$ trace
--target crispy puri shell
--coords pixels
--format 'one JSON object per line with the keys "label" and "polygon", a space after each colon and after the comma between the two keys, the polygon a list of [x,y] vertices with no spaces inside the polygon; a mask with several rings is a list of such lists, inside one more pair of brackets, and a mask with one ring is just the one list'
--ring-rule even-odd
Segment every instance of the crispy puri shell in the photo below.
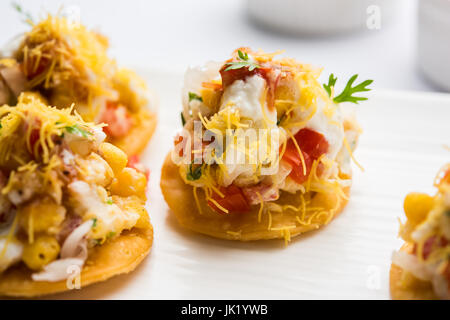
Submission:
{"label": "crispy puri shell", "polygon": [[[219,214],[207,205],[203,191],[198,190],[201,213],[199,211],[193,195],[193,187],[185,183],[180,176],[178,167],[172,162],[170,152],[166,158],[162,168],[160,187],[165,199],[181,225],[193,231],[222,239],[246,241],[268,239],[285,238],[282,228],[288,228],[291,237],[309,231],[314,230],[325,224],[325,217],[317,222],[309,225],[301,225],[297,220],[298,213],[291,210],[271,213],[271,229],[269,229],[269,214],[263,213],[261,217],[261,222],[258,222],[259,205],[251,207],[251,212],[231,215]],[[332,194],[320,194],[314,196],[309,206],[329,209],[335,206],[336,196]],[[299,197],[293,194],[283,193],[275,203],[282,205],[287,204],[298,207],[301,203]],[[343,200],[333,218],[337,216],[345,206],[347,201]],[[345,192],[348,197],[351,187],[347,187]]]}
{"label": "crispy puri shell", "polygon": [[109,141],[121,149],[129,156],[140,154],[143,151],[154,132],[156,127],[157,121],[157,114],[147,109],[143,109],[139,114],[134,117],[136,124],[132,127],[130,131],[126,136],[119,139],[109,139]]}
{"label": "crispy puri shell", "polygon": [[[434,300],[438,299],[434,293],[432,285],[429,281],[423,281],[414,277],[410,274],[406,274],[402,268],[394,264],[391,264],[390,275],[390,291],[392,299],[397,300]],[[399,249],[407,252],[411,252],[414,247],[410,244],[405,244]]]}
{"label": "crispy puri shell", "polygon": [[[82,270],[80,279],[81,283],[81,287],[106,280],[116,275],[128,273],[134,270],[149,252],[153,241],[153,228],[148,219],[148,225],[144,228],[134,228],[129,231],[124,232],[118,237],[100,246],[93,248]],[[67,291],[66,280],[55,282],[33,281],[31,278],[31,271],[22,264],[10,268],[0,275],[0,296],[21,297],[33,297]]]}

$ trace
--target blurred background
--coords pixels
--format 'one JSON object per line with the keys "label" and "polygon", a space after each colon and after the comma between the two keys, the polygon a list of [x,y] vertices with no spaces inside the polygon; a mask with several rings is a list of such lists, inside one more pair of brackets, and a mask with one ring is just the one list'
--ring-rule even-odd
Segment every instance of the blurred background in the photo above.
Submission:
{"label": "blurred background", "polygon": [[[196,0],[185,1],[179,0],[150,1],[138,0],[86,0],[72,1],[50,0],[18,0],[14,2],[35,17],[43,16],[47,12],[56,13],[61,7],[79,10],[81,21],[90,28],[100,31],[109,37],[111,47],[110,52],[122,65],[153,68],[181,72],[190,64],[200,64],[208,60],[224,60],[237,47],[246,46],[267,51],[286,50],[286,54],[301,61],[325,67],[323,77],[332,72],[339,77],[347,79],[354,73],[359,73],[362,79],[375,79],[374,87],[402,90],[440,91],[447,89],[445,85],[440,85],[441,80],[423,70],[432,68],[418,62],[428,59],[438,73],[443,71],[439,64],[450,64],[450,42],[444,28],[435,26],[438,33],[442,33],[448,40],[438,48],[434,48],[432,43],[420,44],[431,48],[431,53],[418,50],[419,33],[427,34],[419,30],[419,7],[425,2],[449,7],[449,15],[439,18],[450,23],[450,0],[444,0],[281,0],[228,0],[224,1]],[[5,43],[14,36],[29,29],[12,5],[12,1],[2,0],[0,4],[0,44]],[[432,56],[437,49],[441,58]],[[427,21],[422,21],[422,25],[430,26]],[[431,16],[431,20],[436,21],[437,17]],[[438,8],[438,14],[444,10]],[[448,55],[443,54],[448,48]]]}

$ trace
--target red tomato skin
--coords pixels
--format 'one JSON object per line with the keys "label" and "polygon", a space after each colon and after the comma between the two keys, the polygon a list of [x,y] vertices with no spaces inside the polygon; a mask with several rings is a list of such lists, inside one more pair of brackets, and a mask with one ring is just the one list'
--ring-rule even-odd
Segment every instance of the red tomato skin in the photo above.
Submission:
{"label": "red tomato skin", "polygon": [[[305,162],[306,174],[303,171],[303,164],[297,148],[291,138],[288,142],[282,160],[287,162],[292,166],[292,170],[289,176],[296,182],[300,184],[304,183],[308,179],[312,166],[313,161],[318,159],[320,156],[328,151],[329,145],[324,136],[317,132],[307,128],[302,128],[294,137],[302,153]],[[321,171],[324,169],[319,166],[317,171]]]}
{"label": "red tomato skin", "polygon": [[[228,210],[229,213],[244,213],[250,211],[250,206],[247,201],[241,189],[235,185],[231,185],[227,187],[220,187],[219,190],[224,195],[223,199],[218,193],[213,192],[212,199],[216,201],[219,205]],[[215,205],[212,201],[208,201],[208,204],[212,209],[221,214],[227,214]]]}
{"label": "red tomato skin", "polygon": [[133,155],[128,158],[127,168],[128,167],[132,168],[142,173],[146,176],[147,181],[149,181],[150,174],[150,170],[140,162],[140,158],[139,155]]}
{"label": "red tomato skin", "polygon": [[290,174],[289,175],[294,181],[300,184],[301,184],[307,181],[311,171],[312,164],[312,160],[307,153],[302,153],[304,158],[306,170],[306,175],[303,170],[303,165],[301,162],[300,165],[294,166],[292,166],[292,170]]}
{"label": "red tomato skin", "polygon": [[303,152],[307,153],[310,157],[317,160],[320,156],[328,151],[329,145],[324,135],[313,130],[306,128],[302,128],[295,136],[295,138],[300,147]]}
{"label": "red tomato skin", "polygon": [[103,122],[109,125],[103,128],[104,132],[109,136],[115,138],[119,138],[125,136],[130,130],[132,126],[132,119],[125,107],[118,104],[114,102],[107,102],[106,107],[100,117],[99,122]]}
{"label": "red tomato skin", "polygon": [[34,147],[36,143],[37,143],[40,138],[40,130],[36,128],[34,128],[33,130],[32,128],[29,139],[31,149],[31,153],[34,153]]}

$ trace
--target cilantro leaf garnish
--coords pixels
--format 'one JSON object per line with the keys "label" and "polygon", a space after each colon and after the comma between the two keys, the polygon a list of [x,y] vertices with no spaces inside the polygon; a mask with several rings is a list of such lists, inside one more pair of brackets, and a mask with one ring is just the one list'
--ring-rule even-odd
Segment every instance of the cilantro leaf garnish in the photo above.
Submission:
{"label": "cilantro leaf garnish", "polygon": [[197,100],[201,102],[203,102],[203,101],[202,97],[196,94],[197,93],[189,92],[189,102],[191,102],[193,100]]}
{"label": "cilantro leaf garnish", "polygon": [[97,218],[93,218],[92,221],[93,221],[92,228],[95,228],[97,225]]}
{"label": "cilantro leaf garnish", "polygon": [[16,2],[12,2],[11,4],[14,9],[21,15],[24,17],[24,22],[33,24],[33,19],[32,15],[28,12],[23,10],[23,9],[20,4],[19,4]]}
{"label": "cilantro leaf garnish", "polygon": [[183,125],[183,128],[186,123],[186,121],[184,117],[183,112],[180,113],[181,117],[182,127]]}
{"label": "cilantro leaf garnish", "polygon": [[197,168],[193,170],[192,166],[192,162],[189,166],[189,169],[186,176],[187,180],[192,181],[199,180],[202,174],[202,166],[198,166]]}
{"label": "cilantro leaf garnish", "polygon": [[241,61],[235,62],[230,62],[225,64],[229,66],[224,70],[226,71],[243,68],[244,67],[248,67],[249,72],[250,71],[254,71],[253,70],[260,67],[259,65],[253,62],[249,61],[249,57],[247,53],[240,50],[238,50],[238,59]]}
{"label": "cilantro leaf garnish", "polygon": [[106,200],[106,203],[112,205],[113,203],[112,197],[108,197]]}
{"label": "cilantro leaf garnish", "polygon": [[324,89],[326,90],[329,96],[331,96],[331,87],[334,87],[336,83],[337,79],[337,77],[334,77],[334,75],[332,72],[329,77],[328,84],[323,84]]}
{"label": "cilantro leaf garnish", "polygon": [[[343,91],[337,96],[332,99],[336,103],[346,102],[350,102],[358,104],[358,101],[363,101],[369,99],[365,97],[354,96],[355,93],[362,92],[370,91],[371,89],[366,87],[374,82],[371,80],[366,80],[361,83],[356,85],[353,88],[352,86],[358,75],[357,73],[350,78]],[[328,84],[323,84],[324,88],[331,97],[331,87],[335,86],[337,79],[332,73],[329,78]]]}
{"label": "cilantro leaf garnish", "polygon": [[92,133],[86,130],[79,127],[77,126],[79,125],[73,125],[71,126],[66,126],[65,129],[68,133],[74,134],[82,137],[87,138],[92,135]]}

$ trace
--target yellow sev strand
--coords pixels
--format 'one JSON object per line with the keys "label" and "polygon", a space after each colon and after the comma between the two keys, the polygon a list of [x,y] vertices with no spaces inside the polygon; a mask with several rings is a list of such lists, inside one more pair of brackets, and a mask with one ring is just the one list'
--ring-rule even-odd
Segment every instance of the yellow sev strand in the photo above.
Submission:
{"label": "yellow sev strand", "polygon": [[344,137],[343,142],[345,147],[349,153],[350,156],[353,161],[359,168],[362,172],[366,171],[364,169],[359,163],[354,156],[349,144],[345,136]]}
{"label": "yellow sev strand", "polygon": [[202,112],[198,112],[199,119],[200,119],[203,125],[206,129],[209,129],[207,123],[205,118],[204,120],[204,118],[201,113]]}
{"label": "yellow sev strand", "polygon": [[13,222],[7,236],[7,239],[4,246],[3,247],[1,252],[0,253],[0,258],[1,260],[4,256],[6,252],[7,248],[9,244],[12,240],[13,236],[17,226],[18,220],[18,215],[16,214],[14,218]]}
{"label": "yellow sev strand", "polygon": [[209,198],[208,201],[210,201],[221,210],[226,213],[228,214],[229,212],[226,208],[222,207],[217,201],[212,198]]}
{"label": "yellow sev strand", "polygon": [[304,158],[301,150],[295,138],[291,132],[289,131],[291,130],[285,130],[287,131],[295,146],[300,156],[301,162],[302,160],[303,175],[307,176],[306,175],[306,166]]}
{"label": "yellow sev strand", "polygon": [[31,210],[30,213],[28,221],[28,239],[30,244],[32,244],[34,241],[34,221],[33,210]]}
{"label": "yellow sev strand", "polygon": [[290,229],[286,229],[282,230],[282,231],[284,238],[285,242],[285,246],[289,245],[288,244],[291,240],[291,234],[289,230]]}
{"label": "yellow sev strand", "polygon": [[197,191],[197,187],[194,186],[193,189],[193,193],[196,204],[200,214],[203,214],[199,201]]}
{"label": "yellow sev strand", "polygon": [[263,209],[264,204],[263,199],[260,193],[258,192],[256,192],[256,194],[260,202],[260,206],[258,214],[258,223],[262,222],[261,221],[261,220]]}
{"label": "yellow sev strand", "polygon": [[270,211],[268,211],[268,218],[269,216],[268,223],[268,230],[270,230],[272,226],[272,215]]}

